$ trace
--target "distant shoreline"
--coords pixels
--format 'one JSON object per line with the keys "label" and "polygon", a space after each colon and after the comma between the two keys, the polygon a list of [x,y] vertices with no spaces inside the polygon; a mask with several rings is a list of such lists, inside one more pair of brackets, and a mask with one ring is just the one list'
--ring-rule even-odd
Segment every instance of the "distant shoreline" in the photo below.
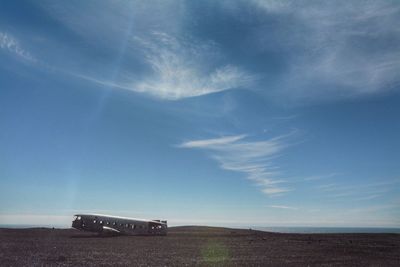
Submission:
{"label": "distant shoreline", "polygon": [[[363,233],[387,233],[400,234],[400,228],[378,227],[307,227],[303,226],[289,227],[272,226],[260,227],[255,226],[253,227],[227,227],[225,228],[240,229],[249,229],[261,231],[278,233],[305,234],[330,234]],[[35,228],[64,229],[69,229],[72,227],[68,227],[60,225],[42,225],[20,224],[0,224],[0,228],[23,229]],[[180,227],[178,226],[171,226],[174,227]]]}
{"label": "distant shoreline", "polygon": [[304,233],[308,234],[319,233],[323,234],[334,233],[344,234],[347,233],[393,233],[400,234],[400,228],[368,227],[255,227],[251,229],[270,232],[289,233]]}

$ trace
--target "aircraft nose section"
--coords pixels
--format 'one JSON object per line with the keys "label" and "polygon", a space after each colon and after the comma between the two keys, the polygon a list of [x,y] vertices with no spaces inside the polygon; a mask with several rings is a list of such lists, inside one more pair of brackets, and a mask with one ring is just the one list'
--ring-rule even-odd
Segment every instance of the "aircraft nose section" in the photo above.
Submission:
{"label": "aircraft nose section", "polygon": [[81,219],[82,218],[77,217],[79,218],[77,218],[73,221],[72,222],[72,227],[76,229],[82,229],[82,223],[83,223]]}

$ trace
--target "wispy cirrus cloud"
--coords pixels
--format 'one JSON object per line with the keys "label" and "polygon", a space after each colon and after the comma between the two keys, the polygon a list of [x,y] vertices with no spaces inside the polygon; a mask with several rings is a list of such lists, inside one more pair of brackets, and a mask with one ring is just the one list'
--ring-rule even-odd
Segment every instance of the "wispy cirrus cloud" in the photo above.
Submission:
{"label": "wispy cirrus cloud", "polygon": [[236,136],[230,136],[212,139],[197,140],[191,141],[186,142],[181,145],[181,147],[192,148],[200,148],[212,146],[225,145],[235,142],[246,137],[246,135],[238,135]]}
{"label": "wispy cirrus cloud", "polygon": [[[130,2],[120,1],[112,4],[108,3],[86,2],[79,6],[44,1],[43,9],[47,10],[52,17],[78,36],[102,55],[94,62],[91,58],[80,57],[76,59],[94,67],[90,69],[72,69],[67,71],[78,77],[97,84],[142,93],[159,99],[174,100],[205,95],[237,88],[248,88],[255,79],[255,75],[246,70],[246,67],[237,65],[228,57],[224,57],[224,49],[211,39],[198,37],[188,31],[184,30],[183,26],[191,20],[192,13],[188,4],[171,1]],[[75,16],[88,13],[97,15],[95,21],[85,16]]]}
{"label": "wispy cirrus cloud", "polygon": [[132,90],[149,94],[160,98],[172,100],[203,95],[248,86],[254,81],[255,77],[238,67],[231,64],[218,64],[215,66],[209,62],[221,56],[221,52],[216,44],[212,42],[201,42],[191,38],[177,38],[163,32],[153,32],[150,38],[142,38],[136,37],[135,39],[141,44],[147,64],[151,67],[152,73],[139,82],[132,85]]}
{"label": "wispy cirrus cloud", "polygon": [[17,39],[8,33],[0,32],[0,48],[18,57],[28,61],[36,61],[36,60],[28,51],[23,48],[22,47]]}
{"label": "wispy cirrus cloud", "polygon": [[[276,25],[277,33],[272,33],[275,39],[271,40],[264,27],[259,27],[254,35],[254,42],[260,44],[262,49],[276,49],[278,43],[282,44],[281,49],[287,53],[285,59],[288,63],[288,69],[279,82],[277,91],[279,96],[285,95],[294,98],[314,98],[343,97],[363,95],[396,89],[400,83],[400,53],[398,48],[400,44],[400,33],[397,26],[400,16],[400,7],[397,2],[387,1],[341,1],[337,2],[273,1],[254,0],[250,3],[258,10],[263,11],[266,17],[285,18],[285,23]],[[292,54],[291,51],[301,51]]]}
{"label": "wispy cirrus cloud", "polygon": [[[47,50],[55,52],[48,58],[58,58],[65,68],[90,82],[145,94],[161,99],[174,100],[205,95],[237,88],[256,90],[264,95],[284,102],[300,98],[310,100],[316,100],[363,95],[397,89],[400,82],[399,74],[400,68],[400,34],[395,26],[400,17],[400,6],[393,2],[361,1],[344,1],[340,4],[324,2],[280,1],[253,0],[249,1],[220,1],[216,4],[210,5],[205,1],[200,4],[176,1],[130,1],[104,2],[100,3],[88,1],[79,5],[49,1],[44,1],[39,4],[49,15],[77,38],[64,48],[72,54],[66,56],[58,55],[59,47],[65,40]],[[204,21],[203,15],[214,14]],[[84,16],[90,12],[94,17]],[[229,23],[235,27],[225,27]]]}
{"label": "wispy cirrus cloud", "polygon": [[330,174],[322,175],[315,175],[307,177],[304,178],[304,181],[310,181],[323,180],[327,179],[332,178],[339,175],[339,173],[328,173]]}
{"label": "wispy cirrus cloud", "polygon": [[395,186],[399,183],[399,179],[395,179],[382,182],[372,182],[363,184],[353,185],[346,185],[342,183],[331,183],[318,185],[313,188],[318,189],[316,190],[323,192],[328,197],[332,199],[343,200],[347,200],[351,199],[355,201],[362,201],[374,199],[382,196],[392,191]]}
{"label": "wispy cirrus cloud", "polygon": [[100,85],[110,87],[127,90],[150,95],[156,98],[167,100],[177,100],[190,97],[195,97],[237,88],[247,88],[255,81],[256,76],[245,71],[241,68],[230,64],[220,64],[216,66],[210,63],[216,58],[221,57],[222,53],[214,43],[210,42],[201,42],[197,41],[192,38],[177,38],[161,32],[153,32],[149,38],[141,37],[136,37],[132,38],[131,46],[142,53],[144,64],[151,71],[143,75],[139,76],[133,73],[128,69],[124,69],[122,73],[117,74],[112,80],[93,74],[88,74],[66,71],[71,75]]}
{"label": "wispy cirrus cloud", "polygon": [[251,181],[258,186],[263,193],[269,196],[276,196],[294,190],[282,185],[288,182],[281,178],[281,174],[277,171],[277,167],[272,162],[274,157],[278,156],[287,145],[284,141],[287,135],[261,141],[250,141],[246,140],[246,135],[236,135],[234,136],[227,136],[219,138],[196,140],[184,142],[178,147],[187,148],[200,149],[208,151],[213,159],[217,161],[222,169],[243,173],[245,174],[247,179]]}

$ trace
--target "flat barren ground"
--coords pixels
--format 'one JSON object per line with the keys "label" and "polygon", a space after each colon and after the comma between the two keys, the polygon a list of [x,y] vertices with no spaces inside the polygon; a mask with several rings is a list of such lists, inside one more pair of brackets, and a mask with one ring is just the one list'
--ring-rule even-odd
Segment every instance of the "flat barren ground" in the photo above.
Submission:
{"label": "flat barren ground", "polygon": [[336,266],[400,266],[400,234],[283,234],[246,230],[204,227],[171,227],[167,236],[130,236],[100,237],[95,234],[81,232],[71,229],[0,229],[0,266],[65,266],[69,265],[74,266],[186,266],[198,265],[203,266]]}

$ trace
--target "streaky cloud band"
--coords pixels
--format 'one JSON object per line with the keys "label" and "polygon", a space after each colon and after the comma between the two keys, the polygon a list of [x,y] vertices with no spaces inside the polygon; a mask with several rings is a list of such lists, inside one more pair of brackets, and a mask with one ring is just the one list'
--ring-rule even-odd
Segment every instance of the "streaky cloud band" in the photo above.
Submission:
{"label": "streaky cloud band", "polygon": [[287,134],[266,140],[258,141],[245,141],[246,135],[240,135],[226,136],[218,138],[195,140],[184,142],[177,147],[184,148],[200,149],[208,151],[213,159],[219,163],[221,168],[230,171],[244,173],[247,179],[251,181],[260,188],[263,193],[269,196],[278,196],[293,190],[292,188],[284,187],[281,185],[288,182],[281,178],[281,173],[277,171],[272,161],[287,145],[282,141],[292,134]]}

